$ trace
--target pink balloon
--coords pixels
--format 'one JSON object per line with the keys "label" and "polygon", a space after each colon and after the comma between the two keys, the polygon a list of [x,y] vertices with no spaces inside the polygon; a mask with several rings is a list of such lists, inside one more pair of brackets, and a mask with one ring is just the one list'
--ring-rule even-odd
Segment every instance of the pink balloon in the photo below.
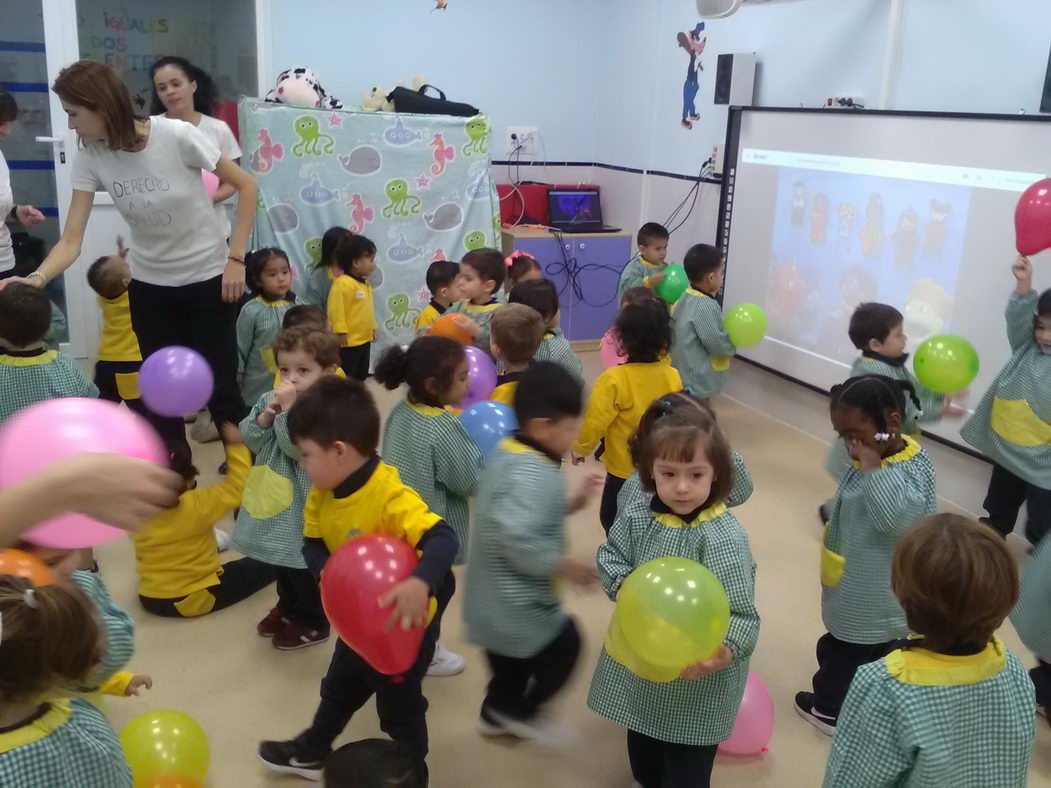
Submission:
{"label": "pink balloon", "polygon": [[772,735],[774,723],[774,707],[768,688],[757,673],[750,671],[748,675],[744,693],[730,737],[719,745],[719,752],[734,755],[749,755],[765,753]]}
{"label": "pink balloon", "polygon": [[615,329],[611,328],[604,335],[601,341],[600,348],[600,356],[602,361],[606,368],[617,366],[626,362],[627,358],[620,346],[618,337]]}
{"label": "pink balloon", "polygon": [[[57,462],[87,452],[110,453],[166,464],[166,451],[159,437],[145,420],[116,404],[103,400],[80,398],[63,398],[38,403],[15,414],[0,431],[0,488],[7,488],[31,477]],[[92,546],[120,538],[125,532],[74,512],[67,512],[38,525],[25,534],[27,541],[53,548],[74,549]]]}
{"label": "pink balloon", "polygon": [[202,180],[207,194],[209,198],[213,198],[220,185],[219,178],[212,172],[202,169],[201,172]]}
{"label": "pink balloon", "polygon": [[476,403],[488,400],[496,386],[497,380],[497,374],[495,366],[491,358],[484,352],[473,346],[466,346],[465,350],[467,357],[469,387],[462,406],[465,409]]}
{"label": "pink balloon", "polygon": [[1025,190],[1020,198],[1015,210],[1016,246],[1019,253],[1026,256],[1035,254],[1051,247],[1051,179],[1045,179],[1035,183]]}

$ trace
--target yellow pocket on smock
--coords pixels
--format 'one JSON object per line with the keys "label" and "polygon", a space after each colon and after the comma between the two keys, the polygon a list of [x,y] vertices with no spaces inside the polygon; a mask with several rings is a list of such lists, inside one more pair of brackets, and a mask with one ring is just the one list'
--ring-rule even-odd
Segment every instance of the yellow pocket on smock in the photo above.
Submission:
{"label": "yellow pocket on smock", "polygon": [[264,365],[269,372],[276,374],[278,370],[277,369],[276,360],[272,349],[268,347],[260,351],[261,358]]}
{"label": "yellow pocket on smock", "polygon": [[822,540],[820,568],[820,579],[823,586],[831,588],[837,586],[841,580],[845,565],[845,558],[829,549],[825,545],[827,537],[828,525],[826,524],[823,531]]}
{"label": "yellow pocket on smock", "polygon": [[249,473],[242,499],[242,505],[251,516],[258,519],[265,519],[282,513],[292,505],[294,498],[292,482],[265,465],[253,466]]}
{"label": "yellow pocket on smock", "polygon": [[728,370],[730,365],[730,358],[723,356],[718,356],[712,355],[710,359],[711,366],[714,371],[720,371],[720,372]]}
{"label": "yellow pocket on smock", "polygon": [[1051,443],[1051,425],[1039,418],[1026,400],[1004,400],[996,397],[993,402],[990,421],[993,431],[1007,442],[1023,447],[1035,447]]}

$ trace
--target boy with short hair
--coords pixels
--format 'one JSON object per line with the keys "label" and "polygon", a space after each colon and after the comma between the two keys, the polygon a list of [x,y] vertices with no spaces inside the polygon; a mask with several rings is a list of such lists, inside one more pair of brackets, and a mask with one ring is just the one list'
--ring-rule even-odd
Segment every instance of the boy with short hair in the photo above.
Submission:
{"label": "boy with short hair", "polygon": [[138,385],[138,374],[142,359],[137,338],[132,327],[129,305],[128,286],[131,280],[131,271],[126,259],[127,249],[123,246],[122,239],[118,237],[118,254],[100,257],[88,268],[87,277],[89,285],[96,293],[102,316],[102,326],[98,349],[98,360],[95,366],[94,381],[99,390],[99,397],[116,403],[125,402],[131,410],[145,417],[146,409],[141,401]]}
{"label": "boy with short hair", "polygon": [[88,380],[75,361],[68,356],[45,346],[44,339],[51,322],[51,302],[42,289],[15,281],[0,291],[0,425],[20,409],[45,400],[70,397],[98,397],[99,389]]}
{"label": "boy with short hair", "polygon": [[501,363],[504,371],[497,379],[497,385],[489,399],[511,406],[519,380],[532,361],[540,345],[544,330],[543,319],[537,311],[523,304],[507,304],[494,313],[490,325],[490,348],[492,356]]}
{"label": "boy with short hair", "polygon": [[282,330],[302,326],[306,326],[321,331],[330,331],[326,309],[314,304],[296,304],[289,308],[285,313],[282,320]]}
{"label": "boy with short hair", "polygon": [[[393,677],[378,672],[340,638],[321,686],[321,701],[310,727],[289,741],[262,741],[258,755],[271,769],[317,780],[333,743],[353,716],[375,693],[382,731],[409,748],[422,762],[429,750],[426,717],[427,702],[422,692],[422,680],[432,659],[439,632],[441,616],[456,586],[451,570],[459,545],[454,530],[428,508],[416,492],[402,483],[396,470],[382,461],[376,453],[380,435],[380,416],[373,398],[361,381],[324,377],[298,397],[289,414],[287,429],[301,456],[301,465],[313,485],[305,507],[303,553],[307,566],[318,578],[329,556],[348,540],[363,534],[380,534],[406,541],[420,553],[420,562],[410,577],[395,586],[380,599],[381,606],[392,608],[391,623],[404,629],[427,627],[415,663],[403,676]],[[434,619],[428,620],[430,596],[436,598]]]}
{"label": "boy with short hair", "polygon": [[459,274],[460,265],[450,261],[440,260],[430,263],[426,273],[426,285],[431,294],[431,299],[428,305],[420,312],[415,325],[415,333],[417,337],[426,333],[431,325],[457,300],[458,293],[454,284]]}
{"label": "boy with short hair", "polygon": [[462,260],[456,282],[461,299],[448,308],[448,312],[466,315],[469,320],[463,321],[463,327],[473,335],[475,346],[490,354],[489,326],[494,312],[501,307],[497,294],[502,287],[506,278],[506,263],[502,254],[495,249],[481,248],[467,253]]}
{"label": "boy with short hair", "polygon": [[642,286],[652,290],[663,280],[667,250],[670,235],[666,228],[656,222],[646,222],[637,232],[638,255],[626,264],[621,273],[617,291],[618,299],[622,297],[625,291],[634,287]]}
{"label": "boy with short hair", "polygon": [[485,649],[492,675],[479,715],[479,731],[484,735],[507,735],[550,742],[552,731],[540,715],[541,707],[565,685],[579,656],[581,641],[575,624],[562,607],[556,591],[560,577],[585,586],[595,581],[597,573],[593,561],[580,561],[564,556],[564,518],[585,506],[601,482],[597,474],[587,478],[576,495],[566,500],[560,462],[576,437],[582,405],[582,386],[557,364],[540,361],[524,372],[514,398],[514,408],[520,427],[513,437],[505,438],[490,457],[480,485],[470,537],[464,615],[469,639]]}
{"label": "boy with short hair", "polygon": [[1028,764],[1034,736],[1033,686],[1019,661],[994,634],[1018,599],[1018,575],[1014,560],[995,531],[960,515],[940,514],[918,521],[903,535],[894,554],[891,583],[912,631],[921,637],[907,640],[883,659],[858,667],[840,714],[824,781],[825,788],[884,785],[947,786],[1021,786],[1027,783]]}
{"label": "boy with short hair", "polygon": [[508,303],[519,303],[531,307],[541,315],[546,328],[539,347],[534,357],[534,361],[551,361],[563,367],[580,383],[584,382],[582,365],[560,327],[560,307],[558,291],[551,281],[541,278],[524,281],[514,287],[508,297]]}
{"label": "boy with short hair", "polygon": [[715,298],[723,282],[725,270],[724,255],[716,247],[705,244],[695,244],[686,254],[683,265],[691,285],[673,307],[673,321],[672,364],[679,372],[686,389],[694,396],[705,401],[722,390],[724,375],[729,366],[729,358],[737,352],[724,327],[720,304]]}

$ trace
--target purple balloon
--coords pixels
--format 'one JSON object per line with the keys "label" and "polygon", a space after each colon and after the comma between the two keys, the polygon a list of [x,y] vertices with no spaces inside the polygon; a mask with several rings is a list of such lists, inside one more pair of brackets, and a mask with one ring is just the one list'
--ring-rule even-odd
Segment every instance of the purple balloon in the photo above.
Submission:
{"label": "purple balloon", "polygon": [[495,365],[487,354],[473,346],[466,346],[465,350],[467,357],[469,387],[462,407],[467,408],[476,403],[488,400],[496,386],[497,376]]}
{"label": "purple balloon", "polygon": [[171,417],[183,417],[197,412],[206,405],[211,397],[214,385],[213,374],[206,360],[197,351],[181,346],[169,346],[156,351],[143,362],[139,374],[139,388],[143,402],[150,410],[159,415]]}

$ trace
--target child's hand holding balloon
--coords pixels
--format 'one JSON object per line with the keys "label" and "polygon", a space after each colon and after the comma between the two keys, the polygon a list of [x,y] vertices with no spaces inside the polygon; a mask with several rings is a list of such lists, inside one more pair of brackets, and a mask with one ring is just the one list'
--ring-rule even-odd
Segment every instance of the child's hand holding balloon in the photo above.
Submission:
{"label": "child's hand holding balloon", "polygon": [[702,660],[685,667],[680,674],[681,678],[688,680],[695,680],[724,669],[730,665],[733,659],[733,651],[723,643],[713,656],[706,660]]}
{"label": "child's hand holding balloon", "polygon": [[1033,272],[1032,265],[1028,258],[1023,255],[1019,255],[1012,264],[1012,273],[1017,280],[1016,293],[1023,295],[1027,294],[1032,288],[1032,280]]}
{"label": "child's hand holding balloon", "polygon": [[429,588],[425,581],[415,576],[410,576],[379,597],[379,606],[383,609],[393,606],[394,608],[384,627],[387,632],[397,623],[404,632],[426,626],[429,609]]}

